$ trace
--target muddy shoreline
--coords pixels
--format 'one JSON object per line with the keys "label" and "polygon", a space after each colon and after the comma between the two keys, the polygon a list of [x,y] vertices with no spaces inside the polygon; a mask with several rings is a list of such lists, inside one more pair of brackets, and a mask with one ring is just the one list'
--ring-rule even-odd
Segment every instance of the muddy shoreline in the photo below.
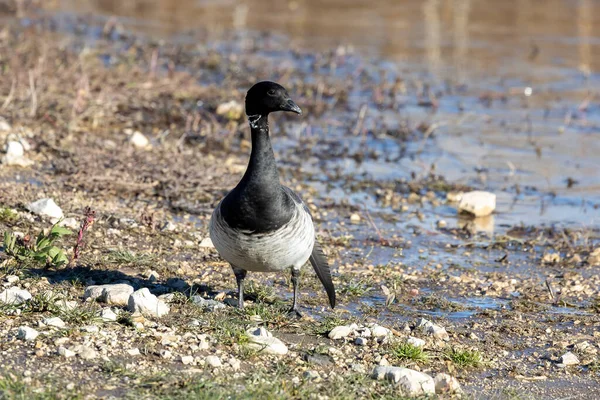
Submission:
{"label": "muddy shoreline", "polygon": [[[52,16],[34,16],[25,22],[14,20],[1,31],[1,143],[19,140],[31,165],[24,167],[0,165],[0,232],[18,232],[33,237],[53,224],[25,208],[39,198],[53,198],[77,231],[87,206],[96,211],[96,222],[85,234],[81,255],[73,265],[56,268],[0,252],[2,290],[15,286],[30,292],[32,299],[20,305],[0,304],[0,393],[9,398],[134,398],[249,398],[268,394],[276,398],[341,398],[357,392],[366,397],[398,398],[398,387],[370,378],[371,369],[385,362],[434,374],[447,373],[457,378],[468,398],[593,398],[600,385],[600,279],[598,275],[600,235],[597,225],[519,224],[499,213],[492,222],[459,218],[447,194],[479,187],[474,179],[458,184],[433,167],[435,142],[444,138],[443,131],[437,135],[436,101],[420,79],[381,80],[374,63],[339,49],[317,53],[303,49],[289,50],[282,38],[261,34],[200,46],[193,40],[178,43],[160,42],[84,18],[76,19],[70,35]],[[242,313],[229,306],[214,311],[190,301],[193,294],[228,305],[234,294],[235,278],[211,246],[204,246],[211,209],[243,173],[249,149],[247,125],[236,104],[218,112],[219,106],[232,101],[242,104],[244,89],[265,73],[288,87],[308,116],[304,122],[279,116],[272,122],[275,149],[285,183],[301,192],[312,209],[321,239],[333,265],[340,307],[329,311],[317,280],[308,269],[303,272],[301,302],[306,318],[291,322],[284,314],[291,296],[289,277],[252,275],[248,309]],[[124,282],[159,295],[171,293],[169,314],[160,318],[143,317],[115,305],[116,322],[104,321],[99,314],[111,304],[83,300],[86,286]],[[391,330],[391,338],[358,346],[352,337],[334,341],[327,336],[335,326],[376,323]],[[291,349],[285,356],[263,355],[248,348],[247,328],[264,326]],[[444,327],[450,336],[442,341],[416,328],[422,317]],[[410,335],[425,340],[424,357],[398,350]],[[400,101],[417,110],[418,119],[393,120],[389,115]],[[369,91],[375,106],[363,120],[354,92]],[[30,342],[17,337],[22,325],[42,332]],[[57,243],[71,258],[75,237],[61,237]],[[94,358],[64,353],[79,346],[94,349]],[[576,365],[562,366],[561,357],[569,351],[579,357]],[[42,321],[58,315],[67,326],[56,328]],[[215,368],[206,360],[216,355],[224,365]],[[418,159],[425,165],[421,170],[406,168]],[[593,200],[585,205],[590,214],[596,210]],[[77,313],[60,302],[74,302]],[[270,58],[255,48],[269,48]],[[148,142],[134,140],[138,131]]]}

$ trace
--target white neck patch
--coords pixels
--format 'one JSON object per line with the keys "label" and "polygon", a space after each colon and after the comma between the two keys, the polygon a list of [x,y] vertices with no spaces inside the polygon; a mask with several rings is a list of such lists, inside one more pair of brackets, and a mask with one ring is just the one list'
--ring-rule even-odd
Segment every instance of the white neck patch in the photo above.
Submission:
{"label": "white neck patch", "polygon": [[249,115],[248,118],[249,123],[251,128],[253,129],[257,129],[259,127],[258,124],[258,123],[262,117],[262,115],[258,114],[256,115]]}

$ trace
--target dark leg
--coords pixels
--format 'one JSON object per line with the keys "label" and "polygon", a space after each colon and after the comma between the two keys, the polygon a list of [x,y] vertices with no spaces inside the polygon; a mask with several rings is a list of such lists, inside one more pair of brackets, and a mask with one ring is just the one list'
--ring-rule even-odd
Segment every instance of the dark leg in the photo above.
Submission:
{"label": "dark leg", "polygon": [[235,274],[236,280],[238,287],[238,308],[243,310],[244,306],[244,298],[243,296],[244,280],[246,276],[247,271],[236,267],[232,266],[234,274]]}
{"label": "dark leg", "polygon": [[302,315],[298,310],[298,287],[300,271],[294,268],[292,268],[291,280],[293,285],[293,302],[292,307],[289,312],[289,315],[295,317],[302,317]]}

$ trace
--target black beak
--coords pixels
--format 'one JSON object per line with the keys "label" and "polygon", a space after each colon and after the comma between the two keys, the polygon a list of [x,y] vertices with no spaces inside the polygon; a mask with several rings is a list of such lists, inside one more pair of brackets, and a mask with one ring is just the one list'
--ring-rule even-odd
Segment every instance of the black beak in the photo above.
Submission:
{"label": "black beak", "polygon": [[302,114],[302,110],[300,108],[295,102],[290,99],[288,99],[281,107],[282,112],[283,111],[288,111],[293,112],[300,115]]}

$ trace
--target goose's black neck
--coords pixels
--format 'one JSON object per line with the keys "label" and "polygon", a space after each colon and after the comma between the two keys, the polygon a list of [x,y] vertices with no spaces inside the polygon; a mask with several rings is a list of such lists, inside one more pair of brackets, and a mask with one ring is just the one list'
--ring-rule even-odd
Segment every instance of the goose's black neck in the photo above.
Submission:
{"label": "goose's black neck", "polygon": [[260,185],[262,190],[272,190],[280,186],[279,176],[269,134],[268,115],[253,115],[248,117],[251,130],[252,149],[247,169],[240,183],[254,183]]}
{"label": "goose's black neck", "polygon": [[252,141],[252,149],[247,169],[243,177],[236,187],[226,196],[221,205],[221,214],[230,227],[247,230],[259,233],[268,232],[278,229],[291,220],[295,205],[283,189],[280,183],[279,176],[269,134],[267,115],[249,116]]}

